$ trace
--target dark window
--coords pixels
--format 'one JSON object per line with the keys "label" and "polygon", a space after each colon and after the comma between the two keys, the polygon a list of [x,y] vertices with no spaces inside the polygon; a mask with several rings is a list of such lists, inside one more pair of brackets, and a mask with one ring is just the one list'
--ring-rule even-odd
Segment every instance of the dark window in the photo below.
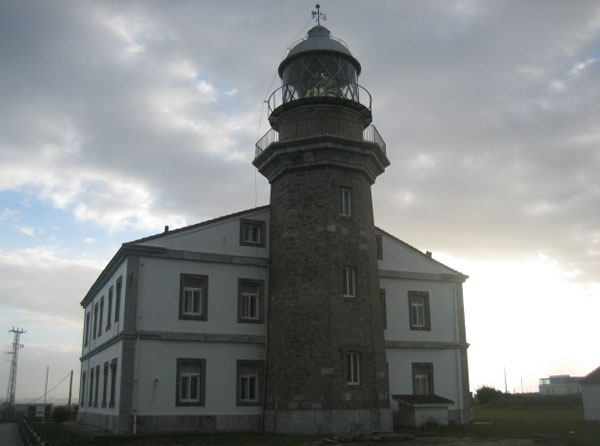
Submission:
{"label": "dark window", "polygon": [[434,395],[433,363],[412,363],[412,370],[413,392],[414,395]]}
{"label": "dark window", "polygon": [[262,361],[242,360],[237,360],[237,406],[262,405],[262,393],[263,371],[264,366]]}
{"label": "dark window", "polygon": [[424,330],[426,331],[431,329],[430,318],[429,296],[428,292],[408,291],[409,305],[410,330]]}
{"label": "dark window", "polygon": [[187,358],[177,358],[177,365],[176,400],[176,406],[204,406],[205,402],[205,359]]}
{"label": "dark window", "polygon": [[342,187],[340,190],[340,201],[339,199],[340,206],[340,210],[339,214],[342,216],[349,217],[352,215],[352,191],[350,188]]}
{"label": "dark window", "polygon": [[100,309],[99,318],[98,331],[98,335],[99,337],[102,333],[103,316],[104,304],[104,296],[102,296],[100,300]]}
{"label": "dark window", "polygon": [[179,319],[200,320],[207,320],[207,305],[208,297],[207,293],[208,287],[208,277],[203,275],[180,274]]}
{"label": "dark window", "polygon": [[97,301],[94,305],[94,309],[93,326],[92,336],[94,340],[96,337],[97,331],[98,307],[98,303]]}
{"label": "dark window", "polygon": [[98,407],[99,388],[100,374],[100,365],[97,365],[95,369],[95,374],[96,378],[94,390],[94,407]]}
{"label": "dark window", "polygon": [[88,346],[89,340],[90,321],[91,317],[91,312],[87,312],[86,315],[84,323],[84,346]]}
{"label": "dark window", "polygon": [[89,390],[88,407],[92,407],[93,403],[93,399],[94,381],[94,368],[92,367],[90,371],[90,381]]}
{"label": "dark window", "polygon": [[382,235],[378,234],[376,234],[376,239],[377,259],[379,259],[379,260],[383,259],[383,250]]}
{"label": "dark window", "polygon": [[111,324],[112,314],[113,294],[113,288],[112,285],[109,289],[108,293],[107,312],[107,316],[106,331],[110,330]]}
{"label": "dark window", "polygon": [[121,302],[122,282],[122,276],[117,279],[116,285],[115,306],[115,315],[114,319],[115,323],[119,321],[120,313]]}
{"label": "dark window", "polygon": [[80,390],[80,404],[82,407],[85,406],[85,398],[86,378],[86,373],[87,372],[83,371],[82,374]]}
{"label": "dark window", "polygon": [[240,222],[240,245],[245,246],[251,246],[264,247],[265,245],[266,232],[265,229],[266,226],[264,221],[255,220],[241,219]]}
{"label": "dark window", "polygon": [[264,283],[262,280],[244,279],[238,279],[238,322],[263,323],[264,307],[264,299],[263,295]]}
{"label": "dark window", "polygon": [[352,385],[360,385],[360,352],[356,351],[347,351],[346,354],[346,368],[347,384]]}
{"label": "dark window", "polygon": [[111,361],[110,365],[111,383],[110,397],[109,406],[111,408],[115,407],[116,382],[117,372],[117,358],[115,358]]}
{"label": "dark window", "polygon": [[103,385],[102,398],[102,402],[101,407],[105,408],[107,404],[107,395],[108,375],[109,363],[105,362],[103,366]]}
{"label": "dark window", "polygon": [[380,297],[381,307],[383,322],[383,328],[387,330],[387,315],[386,294],[386,290],[384,289],[380,289]]}
{"label": "dark window", "polygon": [[356,297],[356,281],[355,279],[356,275],[356,269],[352,266],[342,266],[342,295],[345,297]]}

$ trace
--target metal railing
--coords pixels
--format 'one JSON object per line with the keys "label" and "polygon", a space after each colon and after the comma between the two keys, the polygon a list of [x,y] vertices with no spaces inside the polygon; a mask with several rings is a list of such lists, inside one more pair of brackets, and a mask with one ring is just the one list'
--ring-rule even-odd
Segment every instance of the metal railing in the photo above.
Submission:
{"label": "metal railing", "polygon": [[30,425],[24,416],[18,414],[16,419],[20,437],[22,442],[24,446],[44,446],[45,442],[41,439],[37,433]]}
{"label": "metal railing", "polygon": [[[272,144],[279,141],[279,133],[272,128],[259,139],[255,145],[255,158],[259,156],[262,152]],[[377,144],[385,154],[386,152],[386,144],[375,126],[371,123],[363,132],[363,140],[369,142]]]}
{"label": "metal railing", "polygon": [[349,47],[347,43],[341,39],[330,35],[329,34],[326,38],[325,36],[319,37],[314,37],[316,36],[310,37],[306,36],[295,41],[288,46],[288,51],[290,51],[296,46],[302,42],[309,39],[324,39],[333,40],[339,43],[343,46],[349,51],[350,51]]}
{"label": "metal railing", "polygon": [[288,83],[275,90],[269,97],[267,102],[270,115],[274,110],[281,105],[306,98],[325,97],[345,99],[359,103],[371,111],[372,103],[371,93],[359,84],[343,80],[328,78],[315,78]]}

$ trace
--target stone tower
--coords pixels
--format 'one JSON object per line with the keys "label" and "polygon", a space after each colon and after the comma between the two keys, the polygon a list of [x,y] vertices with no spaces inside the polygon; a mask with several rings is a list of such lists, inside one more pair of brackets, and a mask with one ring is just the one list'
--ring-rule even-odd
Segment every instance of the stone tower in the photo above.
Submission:
{"label": "stone tower", "polygon": [[271,130],[258,142],[254,164],[271,184],[270,257],[265,414],[265,431],[294,433],[341,433],[362,430],[388,430],[392,428],[377,261],[378,257],[372,210],[371,186],[389,163],[385,153],[385,144],[372,124],[371,95],[356,83],[362,67],[343,42],[331,36],[329,30],[319,24],[309,31],[307,37],[293,46],[278,68],[283,85],[270,96],[269,105]]}

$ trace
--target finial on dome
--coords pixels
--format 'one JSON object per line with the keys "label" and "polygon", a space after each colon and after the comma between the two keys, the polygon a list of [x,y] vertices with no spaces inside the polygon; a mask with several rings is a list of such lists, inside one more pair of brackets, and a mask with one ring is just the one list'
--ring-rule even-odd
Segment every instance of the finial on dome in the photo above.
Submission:
{"label": "finial on dome", "polygon": [[325,14],[321,12],[320,7],[321,9],[320,4],[316,4],[316,11],[312,11],[312,18],[317,21],[317,25],[320,25],[320,20],[326,21],[327,19],[326,15]]}

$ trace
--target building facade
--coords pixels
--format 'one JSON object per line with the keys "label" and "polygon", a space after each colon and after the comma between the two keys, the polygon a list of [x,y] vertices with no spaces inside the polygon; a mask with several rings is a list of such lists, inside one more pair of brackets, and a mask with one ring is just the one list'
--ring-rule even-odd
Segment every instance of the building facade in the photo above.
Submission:
{"label": "building facade", "polygon": [[[124,244],[83,299],[84,324],[79,419],[117,432],[180,431],[266,431],[292,433],[341,433],[364,430],[387,430],[410,417],[416,425],[426,421],[463,423],[471,420],[462,284],[467,277],[443,265],[374,225],[370,187],[389,164],[385,144],[372,124],[370,94],[356,83],[362,67],[344,44],[319,25],[310,30],[306,39],[294,45],[278,69],[283,85],[269,98],[271,130],[258,142],[254,165],[271,183],[271,204]],[[418,407],[419,416],[399,417],[411,395],[418,395],[423,404],[437,404],[434,416]]]}

